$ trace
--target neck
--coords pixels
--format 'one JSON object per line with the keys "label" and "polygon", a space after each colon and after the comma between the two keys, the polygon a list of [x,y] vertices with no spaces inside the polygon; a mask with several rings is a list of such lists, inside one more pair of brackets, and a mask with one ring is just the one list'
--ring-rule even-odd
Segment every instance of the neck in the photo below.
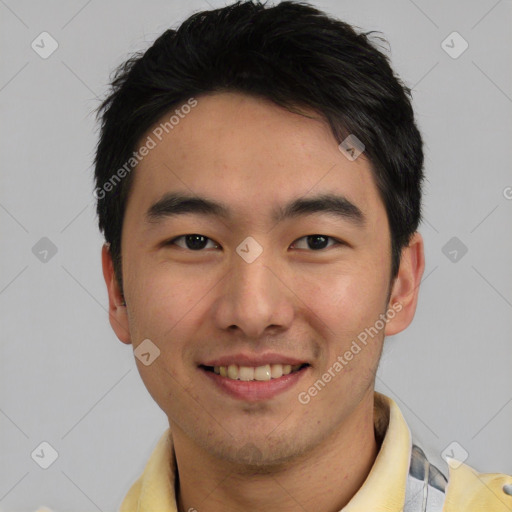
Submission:
{"label": "neck", "polygon": [[265,510],[269,512],[289,512],[301,509],[328,512],[338,511],[346,505],[364,483],[374,463],[378,450],[374,432],[373,413],[373,391],[365,397],[355,412],[329,436],[307,453],[284,465],[267,470],[252,471],[246,466],[236,467],[232,464],[212,457],[197,445],[174,424],[171,428],[179,477],[179,487],[177,491],[177,505],[180,512],[196,509],[201,512],[220,512],[246,510]]}

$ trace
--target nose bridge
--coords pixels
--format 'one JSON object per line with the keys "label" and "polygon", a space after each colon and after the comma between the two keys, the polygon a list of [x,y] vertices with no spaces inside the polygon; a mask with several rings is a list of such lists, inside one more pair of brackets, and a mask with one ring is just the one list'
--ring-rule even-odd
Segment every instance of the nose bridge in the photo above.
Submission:
{"label": "nose bridge", "polygon": [[253,261],[247,260],[237,254],[234,258],[233,266],[232,283],[231,281],[233,298],[238,306],[248,308],[252,308],[254,312],[258,312],[262,313],[266,310],[270,311],[270,304],[276,297],[277,290],[274,282],[275,278],[270,269],[272,264],[270,250],[265,250]]}
{"label": "nose bridge", "polygon": [[254,254],[255,246],[249,241],[247,247],[242,243],[233,256],[231,271],[227,277],[228,281],[227,289],[223,295],[222,320],[223,327],[227,328],[235,325],[243,331],[248,336],[257,337],[269,326],[283,326],[290,321],[292,308],[286,293],[286,289],[281,281],[276,276],[278,266],[271,250],[262,250],[254,260],[246,255]]}
{"label": "nose bridge", "polygon": [[270,270],[271,262],[268,254],[264,256],[259,256],[256,260],[249,263],[238,256],[234,258],[232,277],[233,296],[237,296],[238,303],[260,296],[264,297],[271,294],[272,283],[270,281],[275,278]]}

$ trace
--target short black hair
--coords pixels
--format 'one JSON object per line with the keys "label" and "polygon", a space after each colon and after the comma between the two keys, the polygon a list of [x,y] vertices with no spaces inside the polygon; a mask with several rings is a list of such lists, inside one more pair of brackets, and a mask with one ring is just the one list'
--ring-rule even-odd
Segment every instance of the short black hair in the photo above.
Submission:
{"label": "short black hair", "polygon": [[101,125],[95,160],[97,211],[100,229],[110,247],[116,277],[122,290],[121,236],[125,207],[136,163],[133,157],[143,135],[164,115],[180,104],[204,94],[219,92],[237,92],[266,99],[291,111],[301,113],[300,108],[312,109],[327,121],[334,136],[340,144],[350,133],[363,143],[380,196],[386,208],[391,236],[391,279],[395,278],[399,268],[402,248],[408,245],[421,219],[421,192],[423,177],[423,145],[410,101],[411,91],[392,70],[388,58],[370,38],[374,32],[357,32],[350,24],[331,17],[305,2],[284,1],[271,7],[256,0],[237,2],[222,8],[194,13],[177,28],[166,30],[147,51],[134,54],[116,69],[111,81],[109,94],[96,111]]}

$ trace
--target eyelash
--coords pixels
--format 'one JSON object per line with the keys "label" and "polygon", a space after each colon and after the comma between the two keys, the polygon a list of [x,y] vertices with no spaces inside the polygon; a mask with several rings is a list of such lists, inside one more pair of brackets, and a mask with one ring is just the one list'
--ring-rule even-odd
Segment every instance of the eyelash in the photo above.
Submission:
{"label": "eyelash", "polygon": [[[335,242],[335,244],[331,246],[325,248],[314,250],[309,250],[312,252],[321,252],[326,250],[331,247],[346,245],[345,242],[342,241],[333,237],[324,235],[319,233],[315,233],[317,234],[306,235],[297,239],[292,245],[298,241],[310,237],[323,237],[327,239]],[[219,245],[210,238],[200,234],[196,233],[190,233],[183,235],[179,236],[167,241],[162,245],[167,246],[176,245],[175,242],[180,239],[189,236],[193,235],[200,236]],[[194,250],[177,246],[189,252],[202,252],[206,249],[203,249]]]}

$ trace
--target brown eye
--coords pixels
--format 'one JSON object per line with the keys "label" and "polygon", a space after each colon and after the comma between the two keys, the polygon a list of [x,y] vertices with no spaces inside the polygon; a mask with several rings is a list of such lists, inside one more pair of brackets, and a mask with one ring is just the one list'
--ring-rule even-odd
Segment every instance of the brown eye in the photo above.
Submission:
{"label": "brown eye", "polygon": [[[182,248],[193,251],[200,251],[206,247],[208,241],[212,242],[214,245],[218,245],[207,237],[203,235],[197,234],[187,234],[175,238],[166,243],[165,245],[177,245]],[[175,242],[182,239],[184,240],[184,246]]]}
{"label": "brown eye", "polygon": [[309,235],[301,238],[292,245],[296,246],[300,240],[306,240],[306,247],[295,247],[302,249],[310,249],[316,251],[322,250],[326,248],[328,240],[332,240],[336,243],[333,245],[341,245],[342,242],[332,237],[320,234],[316,234],[312,235]]}

